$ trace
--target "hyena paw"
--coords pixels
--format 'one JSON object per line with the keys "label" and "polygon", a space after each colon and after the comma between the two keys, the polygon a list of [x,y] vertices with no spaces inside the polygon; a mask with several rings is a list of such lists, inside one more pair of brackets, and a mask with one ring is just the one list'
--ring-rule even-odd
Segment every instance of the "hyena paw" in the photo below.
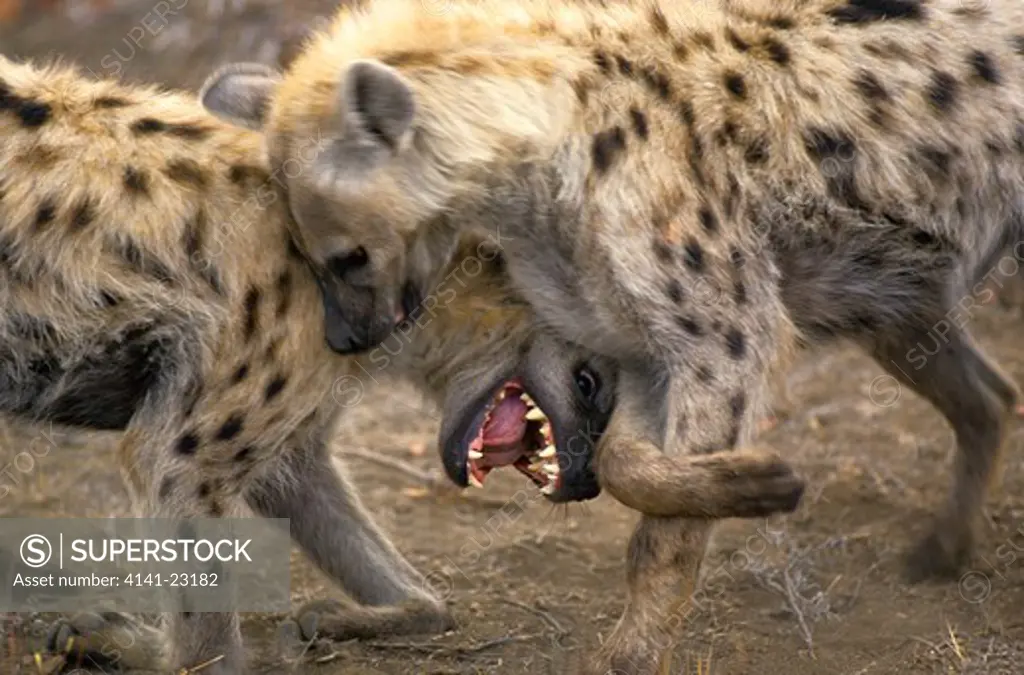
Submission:
{"label": "hyena paw", "polygon": [[723,517],[751,518],[768,516],[777,513],[789,513],[794,511],[799,504],[806,486],[805,481],[795,474],[791,466],[775,454],[756,451],[748,451],[724,456],[721,477],[722,485],[728,496],[725,501]]}
{"label": "hyena paw", "polygon": [[50,628],[47,635],[47,649],[50,653],[65,655],[67,662],[103,668],[114,666],[124,669],[159,670],[164,666],[160,654],[162,641],[160,631],[127,614],[115,612],[84,612],[67,617],[60,617]]}
{"label": "hyena paw", "polygon": [[958,578],[969,564],[974,550],[974,537],[971,531],[962,527],[940,527],[935,528],[931,533],[912,548],[906,560],[905,576],[910,583],[919,583],[929,580],[949,580]]}
{"label": "hyena paw", "polygon": [[359,606],[332,600],[318,600],[306,604],[297,611],[295,619],[301,632],[301,639],[308,641],[319,637],[337,641],[353,639],[367,639],[395,635],[424,634],[441,634],[457,627],[448,608],[441,603],[430,601],[411,601],[402,605],[374,607]]}

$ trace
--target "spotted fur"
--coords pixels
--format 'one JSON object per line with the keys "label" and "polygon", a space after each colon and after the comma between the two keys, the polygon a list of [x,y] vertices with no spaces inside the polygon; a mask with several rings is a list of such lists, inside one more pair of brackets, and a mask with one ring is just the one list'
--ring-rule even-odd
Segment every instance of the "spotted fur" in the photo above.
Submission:
{"label": "spotted fur", "polygon": [[[334,348],[357,351],[380,340],[398,289],[409,283],[429,289],[460,232],[502,233],[511,277],[542,320],[565,338],[624,363],[617,409],[599,454],[602,482],[624,501],[632,496],[615,488],[618,432],[657,411],[637,436],[670,453],[708,451],[746,442],[773,373],[783,367],[792,346],[842,337],[861,343],[896,380],[931,400],[955,427],[959,448],[955,486],[929,537],[914,550],[913,576],[956,575],[970,559],[975,526],[1017,388],[973,346],[961,315],[970,310],[977,284],[1006,246],[1020,240],[1024,191],[1024,63],[1021,53],[1024,7],[1012,0],[996,0],[966,10],[958,0],[757,0],[591,3],[551,0],[455,1],[438,13],[412,0],[381,0],[362,8],[340,10],[332,27],[315,37],[286,73],[255,83],[221,78],[216,88],[263,101],[266,114],[254,119],[223,95],[209,107],[265,130],[272,166],[282,165],[298,141],[321,131],[332,138],[311,175],[287,182],[306,254],[314,266],[358,248],[368,263],[333,280],[331,297],[337,308]],[[709,526],[688,521],[643,520],[630,544],[631,598],[622,620],[585,672],[649,673],[657,667],[665,640],[685,623],[673,615],[696,576]]]}

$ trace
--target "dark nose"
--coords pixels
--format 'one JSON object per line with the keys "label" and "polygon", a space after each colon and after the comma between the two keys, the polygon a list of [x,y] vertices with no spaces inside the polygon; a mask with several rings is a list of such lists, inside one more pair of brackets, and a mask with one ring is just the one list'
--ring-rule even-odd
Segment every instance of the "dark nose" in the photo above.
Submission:
{"label": "dark nose", "polygon": [[366,339],[358,337],[350,323],[344,316],[336,299],[329,286],[320,281],[322,303],[324,308],[324,326],[326,341],[329,347],[335,352],[341,355],[355,355],[366,351],[371,347]]}

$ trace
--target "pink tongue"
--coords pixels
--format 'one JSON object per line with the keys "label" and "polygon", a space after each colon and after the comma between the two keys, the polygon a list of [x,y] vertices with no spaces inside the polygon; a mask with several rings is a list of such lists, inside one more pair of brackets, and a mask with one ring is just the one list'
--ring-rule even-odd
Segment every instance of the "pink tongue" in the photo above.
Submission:
{"label": "pink tongue", "polygon": [[527,424],[524,417],[528,409],[527,405],[517,396],[507,395],[492,411],[489,419],[482,430],[482,438],[485,451],[488,447],[505,446],[520,443],[525,433]]}

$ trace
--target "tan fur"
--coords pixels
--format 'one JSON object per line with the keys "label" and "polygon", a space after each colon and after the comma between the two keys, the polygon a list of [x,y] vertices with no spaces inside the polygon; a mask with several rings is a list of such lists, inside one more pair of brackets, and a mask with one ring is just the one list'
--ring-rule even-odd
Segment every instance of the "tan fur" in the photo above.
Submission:
{"label": "tan fur", "polygon": [[[858,341],[889,373],[939,407],[957,434],[956,484],[932,531],[910,557],[913,576],[956,575],[970,559],[975,527],[1017,389],[975,346],[955,310],[969,311],[980,279],[999,252],[1024,234],[1024,7],[1012,0],[995,0],[970,11],[954,0],[719,0],[576,3],[557,0],[464,0],[437,11],[415,0],[379,0],[359,9],[341,9],[332,27],[312,40],[279,81],[263,87],[269,110],[262,121],[272,166],[282,165],[302,140],[323,133],[329,140],[310,174],[286,182],[304,253],[314,266],[336,271],[325,302],[336,310],[327,330],[337,351],[357,351],[378,342],[404,287],[428,290],[463,232],[501,237],[513,282],[543,322],[569,340],[621,361],[617,409],[599,452],[599,479],[627,504],[638,485],[620,483],[633,458],[728,448],[747,440],[773,374],[783,368],[794,342],[812,345],[837,336]],[[585,672],[650,673],[662,662],[663,648],[680,634],[677,611],[694,580],[710,525],[704,522],[643,519],[630,545],[630,603],[616,630]]]}
{"label": "tan fur", "polygon": [[[603,427],[612,408],[615,366],[537,330],[531,310],[510,290],[498,252],[483,239],[466,240],[450,266],[450,287],[410,323],[399,327],[379,349],[357,358],[336,356],[325,344],[323,306],[316,276],[290,241],[288,209],[280,194],[280,174],[268,172],[258,135],[222,124],[187,95],[86,80],[67,67],[18,64],[0,58],[0,333],[0,411],[30,419],[125,431],[118,458],[139,516],[187,518],[242,513],[291,518],[293,541],[360,605],[324,601],[299,609],[294,627],[306,641],[316,633],[344,639],[396,633],[440,632],[453,626],[449,611],[366,514],[346,478],[333,470],[328,446],[351,392],[392,373],[409,378],[444,409],[445,420],[473,413],[474,400],[519,371],[550,403],[545,411],[579,453],[563,466],[588,466],[592,436]],[[245,671],[237,617],[233,614],[169,614],[163,668],[182,670],[224,656],[202,670],[211,675],[235,675]],[[135,647],[125,657],[131,667],[160,667],[154,633],[128,617],[85,615],[58,627],[54,645],[61,650],[69,633],[87,633],[84,648],[103,652],[103,641],[136,633]],[[670,468],[700,486],[717,482],[723,504],[701,504],[702,491],[686,497],[695,508],[760,514],[774,509],[757,476],[747,481],[722,465],[688,467],[682,463]],[[762,457],[751,467],[770,487],[794,480],[777,458]],[[580,400],[573,380],[587,368],[608,385],[594,395],[595,408]]]}

